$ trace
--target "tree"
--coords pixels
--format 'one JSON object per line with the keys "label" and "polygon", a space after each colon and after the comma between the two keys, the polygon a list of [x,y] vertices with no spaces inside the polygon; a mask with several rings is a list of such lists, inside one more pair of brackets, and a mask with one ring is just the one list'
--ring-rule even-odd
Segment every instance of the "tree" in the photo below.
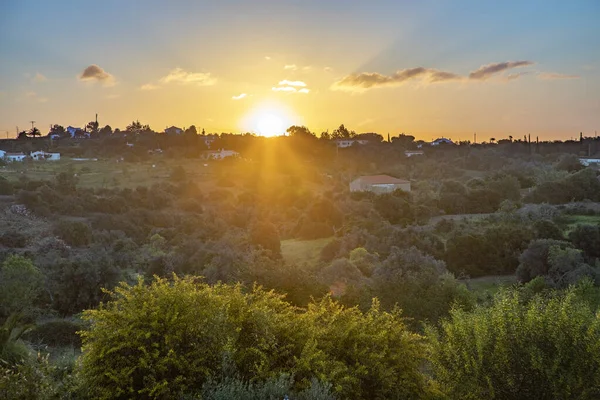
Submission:
{"label": "tree", "polygon": [[563,294],[558,294],[550,298],[543,298],[538,295],[527,301],[521,292],[514,290],[505,291],[496,296],[491,307],[479,307],[471,312],[456,309],[452,311],[448,320],[443,321],[439,330],[430,326],[427,331],[431,347],[431,365],[434,377],[448,397],[454,399],[592,399],[600,397],[600,354],[597,350],[600,342],[600,317],[577,295],[577,289],[571,288]]}
{"label": "tree", "polygon": [[112,129],[110,125],[107,125],[100,129],[99,134],[105,136],[111,135],[112,133]]}
{"label": "tree", "polygon": [[27,134],[33,137],[41,136],[41,132],[40,131],[37,127],[33,127]]}
{"label": "tree", "polygon": [[86,126],[86,131],[88,131],[94,134],[98,133],[99,123],[96,121],[90,121]]}
{"label": "tree", "polygon": [[252,243],[265,249],[271,251],[274,256],[281,257],[281,247],[279,234],[274,224],[267,222],[257,222],[252,227],[250,231],[250,239]]}
{"label": "tree", "polygon": [[22,131],[18,133],[18,137],[16,137],[20,140],[25,139],[28,137],[28,132],[26,131]]}
{"label": "tree", "polygon": [[294,125],[289,127],[286,131],[290,137],[315,137],[315,134],[310,131],[307,127],[303,126],[298,126]]}
{"label": "tree", "polygon": [[190,126],[190,127],[185,130],[184,134],[187,135],[191,135],[195,136],[199,134],[198,133],[196,127],[193,125]]}
{"label": "tree", "polygon": [[58,135],[63,136],[65,133],[66,132],[63,126],[56,124],[52,126],[50,130],[50,135]]}
{"label": "tree", "polygon": [[43,275],[31,260],[20,256],[12,255],[7,258],[2,264],[0,271],[0,308],[2,315],[7,316],[14,313],[25,313],[29,312],[41,294],[43,281]]}
{"label": "tree", "polygon": [[338,127],[338,128],[334,130],[331,136],[332,139],[347,139],[351,137],[352,136],[350,131],[342,124]]}

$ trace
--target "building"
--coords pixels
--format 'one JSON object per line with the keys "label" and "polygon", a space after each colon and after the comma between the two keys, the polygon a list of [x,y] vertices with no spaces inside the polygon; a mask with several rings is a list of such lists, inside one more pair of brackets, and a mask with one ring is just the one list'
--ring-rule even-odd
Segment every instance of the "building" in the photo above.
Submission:
{"label": "building", "polygon": [[585,166],[600,166],[600,158],[579,158],[580,163]]}
{"label": "building", "polygon": [[60,160],[60,153],[49,153],[42,151],[36,151],[30,153],[30,157],[34,160],[42,160],[55,161]]}
{"label": "building", "polygon": [[235,151],[231,150],[226,150],[222,149],[218,151],[207,151],[205,154],[207,159],[220,160],[229,157],[238,157],[239,153]]}
{"label": "building", "polygon": [[26,157],[27,156],[23,153],[13,153],[5,152],[3,158],[7,161],[13,162],[16,161],[24,161],[24,160]]}
{"label": "building", "polygon": [[339,148],[344,148],[349,147],[355,144],[355,143],[363,145],[367,144],[370,142],[368,140],[360,139],[337,139],[336,141],[335,139],[336,146]]}
{"label": "building", "polygon": [[424,152],[422,151],[410,151],[408,150],[404,152],[406,157],[410,157],[415,156],[424,155]]}
{"label": "building", "polygon": [[451,139],[445,138],[442,137],[435,140],[430,143],[431,146],[437,146],[441,144],[446,144],[453,145],[454,143]]}
{"label": "building", "polygon": [[183,129],[173,126],[166,128],[164,131],[165,134],[172,135],[179,135],[183,133],[184,132]]}
{"label": "building", "polygon": [[201,137],[208,149],[210,149],[213,142],[217,139],[218,139],[218,135],[212,134],[208,134],[210,135],[201,135]]}
{"label": "building", "polygon": [[396,178],[386,175],[376,175],[372,176],[362,176],[352,181],[349,186],[351,192],[369,191],[377,194],[393,192],[398,189],[408,192],[411,190],[410,181]]}

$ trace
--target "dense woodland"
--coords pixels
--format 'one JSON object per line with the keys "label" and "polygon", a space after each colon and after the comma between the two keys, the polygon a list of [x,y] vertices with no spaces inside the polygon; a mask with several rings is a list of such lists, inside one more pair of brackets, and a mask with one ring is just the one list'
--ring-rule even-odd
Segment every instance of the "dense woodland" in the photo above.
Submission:
{"label": "dense woodland", "polygon": [[[377,134],[355,135],[343,126],[318,138],[304,127],[290,127],[288,136],[275,138],[222,134],[210,146],[238,151],[241,157],[211,162],[210,172],[200,177],[180,160],[197,160],[197,169],[203,168],[206,143],[194,127],[181,135],[158,134],[135,122],[123,132],[94,128],[89,139],[21,138],[1,144],[8,151],[53,150],[66,157],[92,157],[119,160],[118,166],[163,162],[171,167],[169,178],[150,186],[81,186],[80,179],[94,168],[64,161],[51,180],[31,180],[24,165],[18,174],[0,174],[1,219],[0,258],[0,398],[47,399],[282,399],[286,394],[291,399],[600,399],[600,182],[596,168],[581,166],[578,157],[600,151],[599,139],[538,143],[510,138],[487,143],[429,146],[405,134],[387,141]],[[411,180],[412,191],[383,194],[351,193],[347,184],[359,175],[384,174]],[[323,243],[314,259],[289,260],[281,250],[283,242]],[[338,149],[332,139],[349,137],[364,138],[370,143]],[[507,278],[507,284],[480,291],[476,283],[497,277]],[[405,151],[419,148],[425,154],[406,158]]]}

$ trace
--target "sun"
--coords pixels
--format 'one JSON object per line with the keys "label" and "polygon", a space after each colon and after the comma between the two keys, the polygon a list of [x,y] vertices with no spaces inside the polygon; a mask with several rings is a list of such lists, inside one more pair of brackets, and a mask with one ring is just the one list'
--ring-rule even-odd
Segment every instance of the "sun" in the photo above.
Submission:
{"label": "sun", "polygon": [[283,134],[287,128],[284,123],[281,117],[277,115],[269,113],[266,113],[258,116],[257,115],[256,130],[260,135],[269,137]]}
{"label": "sun", "polygon": [[284,135],[288,127],[299,123],[299,119],[288,109],[282,105],[277,103],[263,103],[250,111],[243,120],[241,126],[243,130],[253,132],[262,136],[268,137]]}

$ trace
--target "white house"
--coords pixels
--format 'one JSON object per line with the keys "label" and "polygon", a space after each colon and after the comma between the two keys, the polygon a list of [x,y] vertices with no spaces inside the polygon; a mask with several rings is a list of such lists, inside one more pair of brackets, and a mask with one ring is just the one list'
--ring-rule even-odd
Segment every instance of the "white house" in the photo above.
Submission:
{"label": "white house", "polygon": [[172,127],[165,128],[164,133],[167,134],[176,134],[178,135],[183,133],[184,132],[183,129],[179,128],[180,127],[170,126]]}
{"label": "white house", "polygon": [[24,160],[26,157],[27,156],[23,153],[12,153],[6,152],[4,155],[4,159],[7,161],[13,162],[16,161],[24,161]]}
{"label": "white house", "polygon": [[448,144],[452,145],[455,143],[450,139],[446,138],[442,137],[443,138],[439,138],[430,143],[431,146],[437,146],[441,144]]}
{"label": "white house", "polygon": [[336,141],[335,139],[336,146],[339,148],[344,148],[352,146],[355,143],[362,144],[360,145],[365,145],[369,143],[369,141],[368,140],[360,139],[337,139]]}
{"label": "white house", "polygon": [[600,158],[579,158],[580,163],[585,166],[595,165],[596,166],[600,166]]}
{"label": "white house", "polygon": [[218,151],[209,151],[205,154],[207,159],[220,160],[229,157],[235,157],[239,156],[239,153],[235,151],[231,150],[226,150],[222,149]]}
{"label": "white house", "polygon": [[362,176],[352,181],[349,186],[351,192],[355,192],[368,191],[379,194],[392,192],[398,189],[408,192],[411,190],[411,185],[410,181],[396,178],[386,175],[376,175],[372,176]]}
{"label": "white house", "polygon": [[42,151],[36,151],[30,153],[30,157],[34,160],[46,160],[53,161],[60,160],[60,153],[49,153]]}

